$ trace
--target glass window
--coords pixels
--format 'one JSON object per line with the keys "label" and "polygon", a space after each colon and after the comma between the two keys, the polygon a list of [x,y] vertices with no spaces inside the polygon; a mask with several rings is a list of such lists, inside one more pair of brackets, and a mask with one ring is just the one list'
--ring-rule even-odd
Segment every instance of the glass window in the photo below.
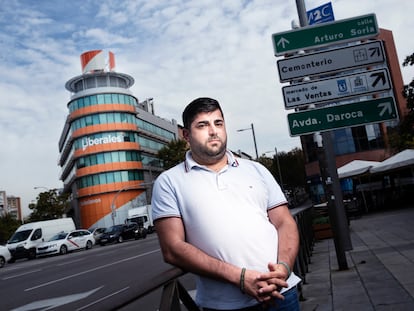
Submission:
{"label": "glass window", "polygon": [[114,176],[115,183],[116,182],[121,182],[122,180],[121,172],[117,171],[119,172],[113,172]]}
{"label": "glass window", "polygon": [[104,159],[105,163],[112,163],[112,152],[107,152],[109,153],[104,153]]}
{"label": "glass window", "polygon": [[106,103],[104,101],[104,95],[102,94],[98,94],[97,97],[98,104],[102,104]]}
{"label": "glass window", "polygon": [[84,106],[87,107],[91,105],[90,102],[90,97],[85,97],[84,100]]}
{"label": "glass window", "polygon": [[101,124],[102,123],[106,123],[104,122],[100,122],[101,115],[102,116],[106,116],[103,114],[94,114],[93,117],[93,125]]}
{"label": "glass window", "polygon": [[123,152],[119,152],[119,158],[120,162],[124,162],[128,160],[126,158],[126,154],[123,150]]}
{"label": "glass window", "polygon": [[97,78],[97,83],[98,87],[103,87],[107,85],[107,81],[106,76],[99,76],[95,77]]}
{"label": "glass window", "polygon": [[99,183],[102,185],[107,184],[106,175],[107,174],[99,174]]}
{"label": "glass window", "polygon": [[109,104],[107,103],[112,103],[112,98],[111,94],[104,94],[104,97],[105,103]]}
{"label": "glass window", "polygon": [[86,87],[87,89],[91,88],[95,88],[96,86],[95,80],[92,76],[91,78],[88,78],[84,80],[86,83]]}
{"label": "glass window", "polygon": [[106,177],[107,183],[111,183],[115,182],[114,175],[114,173],[112,172],[108,173],[106,173]]}
{"label": "glass window", "polygon": [[104,154],[100,153],[96,155],[97,163],[98,164],[103,164],[105,163],[104,158]]}
{"label": "glass window", "polygon": [[84,119],[85,121],[85,126],[88,126],[93,125],[93,121],[92,116],[88,115],[90,116],[86,116],[86,117],[81,119],[81,120]]}
{"label": "glass window", "polygon": [[91,96],[90,95],[90,99],[91,105],[96,105],[98,103],[97,100],[97,96],[95,95]]}

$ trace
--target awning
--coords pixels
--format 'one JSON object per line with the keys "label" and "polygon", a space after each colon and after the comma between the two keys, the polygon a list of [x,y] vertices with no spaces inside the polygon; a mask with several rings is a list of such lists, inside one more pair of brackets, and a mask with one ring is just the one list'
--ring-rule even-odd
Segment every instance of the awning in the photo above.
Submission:
{"label": "awning", "polygon": [[361,175],[368,172],[371,168],[375,167],[381,163],[381,162],[372,161],[360,160],[353,160],[345,165],[339,168],[338,167],[337,173],[338,171],[338,176],[340,179],[345,178]]}
{"label": "awning", "polygon": [[407,149],[381,162],[377,165],[374,167],[370,168],[370,173],[377,173],[392,170],[409,166],[414,165],[414,149]]}

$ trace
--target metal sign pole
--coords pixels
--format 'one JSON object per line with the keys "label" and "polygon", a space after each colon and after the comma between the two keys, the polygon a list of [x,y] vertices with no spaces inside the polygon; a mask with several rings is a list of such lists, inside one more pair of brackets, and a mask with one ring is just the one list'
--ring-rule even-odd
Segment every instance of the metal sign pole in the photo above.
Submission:
{"label": "metal sign pole", "polygon": [[[334,235],[334,240],[339,270],[344,270],[348,269],[345,251],[353,248],[350,239],[346,216],[343,205],[342,194],[337,173],[335,155],[330,133],[331,132],[322,132],[322,141],[323,147],[318,145],[318,149],[323,156],[319,156],[319,163],[321,175],[328,201],[328,211],[331,222]],[[307,26],[307,18],[304,0],[296,0],[297,9],[301,27]]]}

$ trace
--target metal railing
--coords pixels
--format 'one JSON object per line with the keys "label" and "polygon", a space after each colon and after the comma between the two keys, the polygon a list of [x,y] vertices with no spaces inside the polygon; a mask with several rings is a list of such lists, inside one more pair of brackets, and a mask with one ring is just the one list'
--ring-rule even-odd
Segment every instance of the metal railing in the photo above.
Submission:
{"label": "metal railing", "polygon": [[[188,292],[181,283],[179,278],[185,274],[186,272],[178,268],[172,268],[162,272],[153,278],[151,282],[144,285],[136,295],[116,306],[112,306],[114,310],[118,310],[133,303],[158,289],[162,288],[162,292],[158,311],[181,311],[183,306],[187,311],[201,311]],[[313,206],[311,202],[306,202],[300,207],[292,209],[291,212],[298,225],[300,240],[300,246],[298,255],[294,267],[294,272],[302,279],[302,283],[298,285],[299,299],[304,300],[301,284],[306,284],[306,274],[308,271],[308,266],[311,262],[311,258],[314,241],[314,236],[312,228],[312,216]]]}

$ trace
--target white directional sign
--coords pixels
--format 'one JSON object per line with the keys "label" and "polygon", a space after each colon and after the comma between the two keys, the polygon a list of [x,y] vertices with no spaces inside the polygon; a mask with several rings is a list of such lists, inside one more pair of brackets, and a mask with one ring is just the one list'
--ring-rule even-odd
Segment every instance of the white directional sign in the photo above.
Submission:
{"label": "white directional sign", "polygon": [[319,75],[358,68],[364,67],[371,64],[384,63],[386,59],[382,42],[380,41],[374,41],[366,43],[339,48],[293,57],[282,59],[277,61],[278,70],[281,83],[307,76]]}
{"label": "white directional sign", "polygon": [[283,95],[286,108],[292,108],[312,104],[337,101],[347,98],[355,97],[363,95],[382,92],[391,89],[391,82],[387,68],[378,70],[368,71],[355,74],[339,76],[335,77],[287,86],[282,88]]}

